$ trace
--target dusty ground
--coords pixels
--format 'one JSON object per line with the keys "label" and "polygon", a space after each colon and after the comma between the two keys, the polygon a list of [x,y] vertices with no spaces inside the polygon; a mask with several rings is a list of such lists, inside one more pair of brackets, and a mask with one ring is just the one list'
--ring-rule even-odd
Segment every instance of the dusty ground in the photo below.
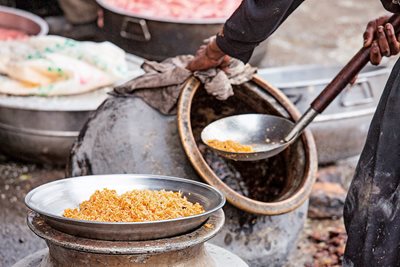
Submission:
{"label": "dusty ground", "polygon": [[58,168],[46,166],[41,166],[33,164],[25,164],[12,161],[0,155],[0,265],[5,267],[10,266],[17,261],[25,256],[42,248],[45,247],[45,243],[35,236],[26,225],[25,221],[27,210],[24,204],[24,198],[27,192],[36,187],[44,183],[64,177],[64,172],[62,168]]}
{"label": "dusty ground", "polygon": [[[362,33],[368,20],[386,13],[378,0],[366,0],[362,1],[350,0],[338,0],[334,1],[322,0],[307,0],[284,24],[270,39],[270,46],[267,57],[263,61],[263,66],[274,66],[300,64],[343,64],[355,53],[362,44]],[[43,183],[63,177],[63,168],[53,168],[31,164],[23,164],[10,161],[4,158],[0,158],[0,266],[10,266],[18,260],[30,253],[42,248],[45,244],[31,233],[25,223],[26,209],[23,203],[23,198],[29,190]],[[318,254],[328,241],[329,237],[320,237],[329,229],[341,236],[343,232],[343,224],[341,220],[331,221],[321,221],[309,220],[298,244],[299,248],[292,258],[290,266],[303,266],[309,262],[308,266],[332,266],[319,260],[324,256],[318,256],[317,262],[313,265],[313,255],[326,255],[327,254]],[[343,249],[339,243],[338,250]]]}
{"label": "dusty ground", "polygon": [[[308,219],[304,229],[298,242],[296,250],[292,254],[286,267],[296,267],[300,266],[311,267],[336,267],[341,266],[342,257],[344,252],[346,238],[347,238],[342,218],[338,218],[333,220],[318,220]],[[344,179],[340,184],[346,189],[348,189],[350,185],[358,159],[358,156],[350,159],[340,161],[335,164]],[[324,166],[320,166],[322,169]]]}

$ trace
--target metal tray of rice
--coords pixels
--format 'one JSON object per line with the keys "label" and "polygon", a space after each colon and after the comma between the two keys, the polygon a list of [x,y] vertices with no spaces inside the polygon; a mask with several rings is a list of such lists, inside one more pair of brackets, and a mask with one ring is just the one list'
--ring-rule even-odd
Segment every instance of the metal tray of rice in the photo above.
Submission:
{"label": "metal tray of rice", "polygon": [[225,199],[222,193],[210,186],[202,183],[185,179],[164,176],[129,174],[120,174],[116,175],[98,175],[69,178],[51,182],[38,187],[29,192],[25,199],[25,203],[28,207],[44,217],[48,224],[55,228],[68,234],[94,239],[109,240],[125,240],[129,241],[150,240],[176,236],[190,232],[204,224],[211,215],[223,207]]}

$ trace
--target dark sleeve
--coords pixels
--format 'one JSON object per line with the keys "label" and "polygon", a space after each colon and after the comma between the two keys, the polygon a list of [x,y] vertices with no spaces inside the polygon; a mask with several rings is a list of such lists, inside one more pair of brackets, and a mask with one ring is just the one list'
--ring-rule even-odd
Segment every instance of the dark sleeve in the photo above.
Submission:
{"label": "dark sleeve", "polygon": [[255,47],[261,42],[268,38],[281,24],[304,0],[243,0],[239,7],[226,22],[223,29],[223,34],[217,36],[217,43],[220,49],[227,54],[244,62],[247,62],[250,58]]}
{"label": "dark sleeve", "polygon": [[400,11],[400,5],[396,3],[395,3],[391,0],[381,0],[381,2],[385,9],[389,11],[390,12],[395,13],[399,13]]}

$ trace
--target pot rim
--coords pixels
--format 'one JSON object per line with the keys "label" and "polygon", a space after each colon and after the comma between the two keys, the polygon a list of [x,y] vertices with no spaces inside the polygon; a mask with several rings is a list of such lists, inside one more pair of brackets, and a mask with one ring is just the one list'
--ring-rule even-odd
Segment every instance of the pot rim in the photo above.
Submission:
{"label": "pot rim", "polygon": [[375,113],[376,107],[372,107],[372,108],[363,109],[350,111],[338,113],[328,114],[323,114],[319,115],[314,119],[313,123],[331,122],[332,121],[350,119],[362,117],[367,117],[371,116]]}
{"label": "pot rim", "polygon": [[66,131],[58,130],[45,130],[29,128],[19,127],[14,126],[10,124],[7,124],[0,122],[0,131],[4,131],[12,133],[16,135],[26,135],[32,137],[47,137],[52,138],[50,137],[61,138],[77,138],[79,135],[79,131],[72,131],[64,130]]}
{"label": "pot rim", "polygon": [[33,36],[38,36],[47,35],[49,31],[49,27],[46,21],[40,17],[32,13],[14,8],[4,6],[0,6],[0,12],[2,12],[14,15],[20,17],[22,17],[31,21],[38,25],[41,31]]}
{"label": "pot rim", "polygon": [[206,24],[224,24],[225,22],[228,18],[202,19],[168,19],[159,17],[155,17],[137,14],[130,12],[118,7],[115,7],[109,4],[104,0],[96,0],[96,1],[102,8],[117,14],[120,15],[136,18],[148,20],[148,21],[161,22],[180,24],[192,24],[197,25]]}
{"label": "pot rim", "polygon": [[[329,78],[321,78],[311,79],[299,81],[285,82],[281,82],[273,83],[273,86],[283,91],[309,87],[310,86],[326,86],[331,82],[333,77]],[[258,70],[258,74],[261,75],[264,73],[270,74],[282,72],[284,73],[292,71],[303,70],[309,70],[325,68],[328,69],[335,69],[340,70],[340,65],[327,65],[327,66],[315,64],[307,64],[303,65],[295,65],[279,67],[265,68]],[[388,65],[382,65],[378,66],[374,66],[375,69],[367,72],[362,72],[358,75],[358,79],[363,78],[368,78],[379,75],[386,74],[391,72],[391,67]],[[370,67],[373,65],[366,65]]]}
{"label": "pot rim", "polygon": [[[299,207],[308,199],[315,181],[318,163],[317,162],[317,154],[315,142],[310,130],[305,130],[301,137],[305,150],[305,158],[306,162],[305,166],[304,175],[306,178],[299,189],[289,197],[283,200],[274,202],[263,202],[246,197],[240,194],[221,181],[205,161],[196,144],[191,128],[190,114],[192,101],[200,83],[196,78],[192,77],[187,82],[183,89],[178,103],[177,116],[178,131],[185,152],[192,165],[198,174],[209,184],[222,191],[229,203],[238,208],[247,212],[262,215],[277,215],[287,213]],[[300,113],[284,94],[255,75],[252,80],[267,91],[283,105],[285,109],[294,120],[300,119]]]}

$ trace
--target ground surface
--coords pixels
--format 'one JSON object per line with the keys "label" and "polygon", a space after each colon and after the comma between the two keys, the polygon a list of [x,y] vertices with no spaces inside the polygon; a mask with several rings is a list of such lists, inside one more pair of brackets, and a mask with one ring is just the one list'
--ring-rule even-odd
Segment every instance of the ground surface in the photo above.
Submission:
{"label": "ground surface", "polygon": [[[362,33],[368,20],[386,13],[378,0],[366,0],[362,1],[350,0],[338,0],[334,1],[322,0],[307,0],[284,24],[271,38],[267,57],[263,61],[263,66],[275,66],[299,64],[344,64],[358,49],[362,43]],[[10,266],[19,259],[45,246],[43,242],[32,234],[25,223],[26,209],[23,203],[24,196],[31,189],[43,183],[63,177],[63,169],[39,166],[38,165],[17,163],[1,158],[0,163],[0,266]],[[308,220],[305,230],[298,245],[299,249],[294,253],[289,266],[334,266],[335,256],[343,250],[342,240],[345,238],[343,224],[340,219],[322,221]],[[325,236],[330,230],[330,236]],[[351,170],[348,176],[351,177]]]}
{"label": "ground surface", "polygon": [[64,177],[64,172],[62,168],[48,167],[29,164],[16,163],[1,156],[0,161],[0,265],[5,267],[10,266],[17,261],[25,256],[42,248],[45,247],[45,243],[38,238],[30,231],[25,222],[27,210],[24,204],[24,198],[27,192],[36,187],[44,183]]}

